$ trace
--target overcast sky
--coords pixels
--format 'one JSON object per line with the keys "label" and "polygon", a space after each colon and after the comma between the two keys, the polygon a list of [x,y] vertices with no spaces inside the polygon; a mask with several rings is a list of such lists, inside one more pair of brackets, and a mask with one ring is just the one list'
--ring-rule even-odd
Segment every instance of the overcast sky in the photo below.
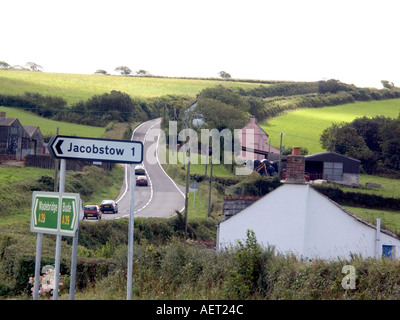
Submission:
{"label": "overcast sky", "polygon": [[23,65],[27,62],[34,62],[42,66],[44,72],[79,73],[93,74],[97,69],[103,69],[112,74],[117,66],[127,66],[133,71],[144,69],[155,75],[172,76],[217,77],[219,71],[227,71],[234,78],[273,80],[314,81],[325,79],[335,79],[360,86],[372,86],[381,88],[381,80],[390,80],[400,87],[399,0],[244,0],[111,0],[2,0],[0,8],[1,12],[0,25],[0,60],[13,65]]}

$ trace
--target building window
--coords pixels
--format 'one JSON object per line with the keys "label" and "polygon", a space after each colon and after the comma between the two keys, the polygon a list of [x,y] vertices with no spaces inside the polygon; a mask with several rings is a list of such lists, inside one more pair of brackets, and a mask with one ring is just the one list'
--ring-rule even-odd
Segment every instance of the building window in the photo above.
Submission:
{"label": "building window", "polygon": [[382,245],[382,257],[391,259],[395,257],[395,246],[389,245]]}
{"label": "building window", "polygon": [[327,180],[336,180],[340,181],[343,180],[343,163],[339,162],[324,162],[324,170],[323,168],[324,175],[324,179]]}

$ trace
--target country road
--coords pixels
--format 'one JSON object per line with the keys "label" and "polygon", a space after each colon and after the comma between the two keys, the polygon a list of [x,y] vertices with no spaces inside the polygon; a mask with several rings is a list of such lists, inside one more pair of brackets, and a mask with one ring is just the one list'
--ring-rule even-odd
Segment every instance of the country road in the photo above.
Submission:
{"label": "country road", "polygon": [[[132,137],[132,141],[141,141],[144,147],[143,152],[143,164],[146,170],[149,182],[149,186],[135,186],[134,199],[134,217],[158,217],[167,218],[175,214],[176,210],[181,211],[184,207],[185,197],[184,199],[185,187],[177,184],[166,174],[158,160],[155,146],[158,139],[153,140],[153,135],[149,135],[150,130],[160,128],[161,119],[154,119],[141,124],[134,131]],[[118,204],[119,209],[117,214],[103,214],[103,219],[116,219],[129,216],[130,200],[130,175],[131,165],[124,164],[125,175],[120,194],[116,200]]]}

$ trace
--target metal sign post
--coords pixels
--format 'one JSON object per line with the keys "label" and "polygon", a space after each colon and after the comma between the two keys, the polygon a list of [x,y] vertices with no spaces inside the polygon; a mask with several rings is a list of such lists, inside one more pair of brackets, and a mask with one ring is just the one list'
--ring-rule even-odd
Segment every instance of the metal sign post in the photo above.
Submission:
{"label": "metal sign post", "polygon": [[130,182],[131,186],[130,201],[129,226],[128,235],[128,250],[127,273],[127,300],[132,300],[132,292],[133,270],[133,254],[134,232],[134,197],[135,175],[135,166],[131,164],[130,173]]}
{"label": "metal sign post", "polygon": [[193,212],[195,209],[195,198],[196,190],[200,189],[199,188],[199,187],[196,180],[194,180],[194,181],[190,188],[193,190],[194,197],[193,198]]}
{"label": "metal sign post", "polygon": [[[38,232],[37,239],[35,270],[34,295],[34,300],[38,299],[39,284],[40,276],[40,263],[41,257],[42,235],[44,233],[53,234],[57,236],[56,244],[53,300],[57,300],[58,296],[60,269],[61,248],[62,236],[69,236],[76,237],[78,227],[81,202],[79,194],[73,193],[67,193],[63,192],[65,183],[65,160],[61,159],[61,163],[59,192],[44,192],[36,191],[32,193],[31,232]],[[71,281],[75,282],[74,276],[71,272]],[[77,248],[73,248],[74,253]],[[72,259],[71,263],[76,262]],[[74,242],[77,247],[77,241]]]}
{"label": "metal sign post", "polygon": [[71,262],[70,293],[70,300],[74,299],[78,240],[78,223],[82,204],[78,194],[69,194],[64,192],[66,165],[66,159],[80,159],[131,164],[131,192],[128,241],[128,270],[127,299],[132,299],[133,250],[134,234],[134,202],[135,168],[134,164],[143,162],[143,143],[138,141],[120,140],[105,140],[89,138],[64,136],[57,135],[51,138],[47,147],[51,155],[55,158],[60,158],[60,172],[59,193],[52,193],[34,192],[32,198],[31,232],[37,232],[37,240],[34,291],[34,300],[38,299],[40,273],[40,267],[42,240],[42,233],[48,233],[57,235],[56,245],[53,299],[58,299],[59,278],[60,274],[61,244],[63,235],[73,237],[73,244]]}
{"label": "metal sign post", "polygon": [[[53,296],[53,300],[57,300],[58,298],[59,285],[60,271],[61,246],[62,237],[61,234],[57,234],[56,245],[55,267],[54,283]],[[65,183],[66,165],[66,161],[65,159],[61,159],[60,166],[60,176],[59,193],[63,193],[65,189]],[[58,221],[58,222],[60,226],[60,221]]]}

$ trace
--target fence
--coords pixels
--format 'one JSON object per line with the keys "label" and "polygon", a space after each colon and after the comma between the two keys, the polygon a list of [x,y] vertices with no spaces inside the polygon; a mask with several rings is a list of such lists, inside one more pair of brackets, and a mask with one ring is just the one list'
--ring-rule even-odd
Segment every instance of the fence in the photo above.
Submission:
{"label": "fence", "polygon": [[[55,159],[48,155],[35,155],[27,154],[24,158],[25,166],[42,168],[49,169],[55,169]],[[80,171],[84,166],[88,166],[95,165],[100,167],[106,170],[110,170],[114,167],[114,163],[104,162],[96,162],[88,160],[72,160],[70,159],[66,161],[66,170],[76,171]]]}

